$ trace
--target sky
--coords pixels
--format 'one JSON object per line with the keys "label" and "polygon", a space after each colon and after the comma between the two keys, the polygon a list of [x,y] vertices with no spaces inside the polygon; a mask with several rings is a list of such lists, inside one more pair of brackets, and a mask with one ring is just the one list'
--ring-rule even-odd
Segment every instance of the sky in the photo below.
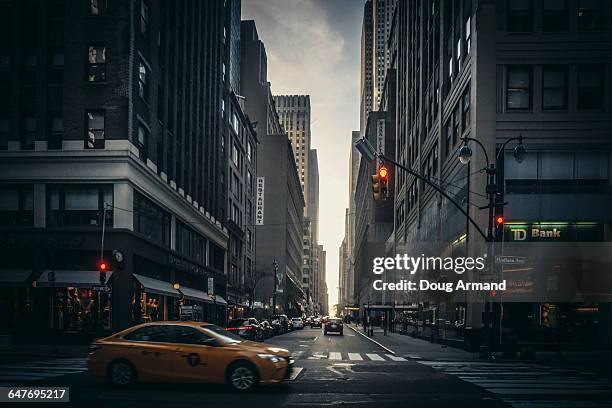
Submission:
{"label": "sky", "polygon": [[319,216],[319,241],[326,251],[326,278],[328,289],[330,309],[338,300],[338,279],[339,247],[344,236],[344,226],[345,210],[348,206],[348,165],[351,131],[359,129],[360,42],[363,5],[362,0],[242,0],[242,18],[255,20],[258,33],[266,48],[268,63],[268,79],[271,83],[273,94],[310,94],[312,148],[317,149],[320,181]]}

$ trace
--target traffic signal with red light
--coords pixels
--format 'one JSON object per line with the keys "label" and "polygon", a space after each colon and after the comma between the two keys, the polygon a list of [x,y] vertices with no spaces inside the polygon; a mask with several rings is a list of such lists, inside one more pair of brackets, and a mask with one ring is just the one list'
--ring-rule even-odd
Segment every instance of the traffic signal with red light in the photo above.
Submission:
{"label": "traffic signal with red light", "polygon": [[376,175],[372,175],[372,187],[374,199],[376,201],[382,201],[388,199],[388,189],[389,173],[388,168],[381,164]]}
{"label": "traffic signal with red light", "polygon": [[505,223],[505,219],[503,215],[504,214],[497,213],[494,217],[494,234],[495,241],[502,241],[503,237]]}
{"label": "traffic signal with red light", "polygon": [[99,272],[100,284],[103,285],[106,283],[106,276],[108,268],[108,264],[103,260],[99,262],[98,266]]}

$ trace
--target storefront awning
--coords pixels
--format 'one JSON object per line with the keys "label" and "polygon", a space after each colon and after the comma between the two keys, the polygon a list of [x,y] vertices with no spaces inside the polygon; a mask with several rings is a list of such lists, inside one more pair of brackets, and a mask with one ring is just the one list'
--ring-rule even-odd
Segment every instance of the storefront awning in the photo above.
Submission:
{"label": "storefront awning", "polygon": [[[100,285],[100,271],[69,271],[63,270],[59,271],[55,271],[55,282],[49,281],[49,272],[52,271],[45,270],[37,281],[36,287],[66,287],[89,288],[94,285]],[[106,277],[107,283],[113,272],[106,272]]]}
{"label": "storefront awning", "polygon": [[145,292],[163,295],[179,298],[182,296],[179,291],[173,287],[171,283],[136,274],[133,274],[133,276],[144,288]]}
{"label": "storefront awning", "polygon": [[0,273],[0,286],[11,287],[19,287],[24,286],[26,280],[32,272],[31,270],[2,270]]}
{"label": "storefront awning", "polygon": [[227,305],[227,301],[222,297],[219,295],[214,295],[214,297],[216,304],[221,305]]}
{"label": "storefront awning", "polygon": [[181,286],[179,290],[183,295],[187,299],[198,301],[208,302],[209,303],[213,303],[213,301],[208,294],[203,291],[190,288]]}

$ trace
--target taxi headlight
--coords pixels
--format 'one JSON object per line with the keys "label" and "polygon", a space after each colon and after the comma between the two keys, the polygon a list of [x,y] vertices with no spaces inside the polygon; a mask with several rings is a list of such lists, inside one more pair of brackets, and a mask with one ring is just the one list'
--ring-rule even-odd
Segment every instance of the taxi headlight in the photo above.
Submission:
{"label": "taxi headlight", "polygon": [[283,358],[272,354],[257,354],[258,357],[262,359],[267,360],[273,363],[275,363],[279,362],[283,360]]}
{"label": "taxi headlight", "polygon": [[289,351],[287,349],[275,347],[270,347],[266,350],[269,351],[273,353],[289,353]]}

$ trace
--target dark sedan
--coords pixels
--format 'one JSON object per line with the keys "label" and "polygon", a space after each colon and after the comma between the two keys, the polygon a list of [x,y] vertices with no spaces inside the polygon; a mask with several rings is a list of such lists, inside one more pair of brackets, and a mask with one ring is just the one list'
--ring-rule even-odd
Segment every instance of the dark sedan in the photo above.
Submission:
{"label": "dark sedan", "polygon": [[245,339],[255,341],[264,341],[264,332],[256,318],[246,318],[244,319],[231,319],[226,330],[235,334]]}
{"label": "dark sedan", "polygon": [[341,336],[343,336],[343,323],[341,319],[337,318],[329,318],[324,325],[324,335],[327,335],[329,333],[337,333]]}

